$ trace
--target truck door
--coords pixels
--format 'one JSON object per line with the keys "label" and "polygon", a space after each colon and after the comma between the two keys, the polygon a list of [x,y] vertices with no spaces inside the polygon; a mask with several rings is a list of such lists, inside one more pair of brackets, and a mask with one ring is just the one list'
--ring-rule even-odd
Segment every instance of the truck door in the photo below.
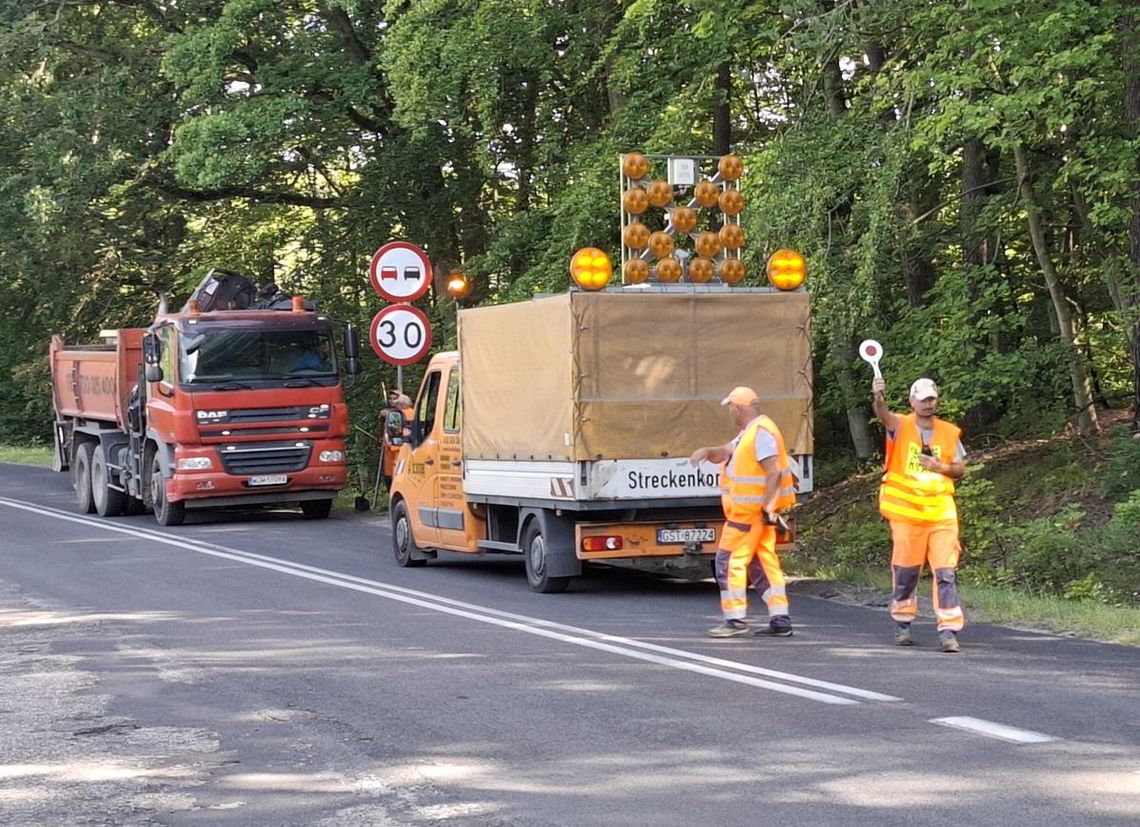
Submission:
{"label": "truck door", "polygon": [[438,402],[442,380],[442,370],[438,368],[431,370],[424,379],[419,397],[416,402],[412,427],[412,445],[409,454],[405,493],[416,544],[423,548],[439,546],[440,540],[437,516],[436,479],[439,468],[440,443],[436,421],[439,408]]}
{"label": "truck door", "polygon": [[440,433],[439,463],[435,481],[436,520],[439,530],[440,546],[456,550],[468,550],[467,527],[464,521],[470,517],[462,487],[462,471],[461,430],[462,411],[460,385],[460,364],[454,363],[450,368],[446,384]]}
{"label": "truck door", "polygon": [[161,380],[152,384],[151,391],[147,396],[147,409],[149,425],[157,431],[166,443],[172,445],[176,442],[175,431],[175,409],[176,365],[178,361],[178,346],[173,325],[167,324],[157,328],[161,351],[159,362],[163,376]]}

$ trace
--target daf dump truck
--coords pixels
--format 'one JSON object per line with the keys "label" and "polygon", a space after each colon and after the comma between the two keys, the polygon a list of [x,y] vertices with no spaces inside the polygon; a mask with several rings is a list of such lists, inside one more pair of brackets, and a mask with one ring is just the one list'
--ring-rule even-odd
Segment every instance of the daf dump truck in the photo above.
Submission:
{"label": "daf dump truck", "polygon": [[[81,511],[108,516],[152,510],[158,523],[169,526],[182,524],[187,510],[276,504],[300,506],[306,519],[327,518],[337,492],[346,485],[347,414],[333,341],[333,321],[304,299],[266,291],[258,302],[251,283],[243,275],[212,269],[179,313],[160,312],[150,327],[108,331],[102,344],[74,346],[53,335],[50,350],[54,410],[55,470],[70,470]],[[345,369],[353,377],[359,372],[357,336],[347,327],[344,336]]]}
{"label": "daf dump truck", "polygon": [[722,525],[718,466],[706,463],[694,469],[687,459],[700,446],[727,443],[736,432],[721,400],[736,385],[752,386],[786,440],[800,494],[812,489],[812,396],[808,294],[801,290],[690,284],[642,285],[589,292],[582,290],[511,304],[464,309],[459,312],[459,350],[434,355],[426,369],[394,474],[390,502],[395,560],[400,566],[421,566],[439,551],[523,554],[529,587],[541,593],[561,592],[589,561],[707,577]]}

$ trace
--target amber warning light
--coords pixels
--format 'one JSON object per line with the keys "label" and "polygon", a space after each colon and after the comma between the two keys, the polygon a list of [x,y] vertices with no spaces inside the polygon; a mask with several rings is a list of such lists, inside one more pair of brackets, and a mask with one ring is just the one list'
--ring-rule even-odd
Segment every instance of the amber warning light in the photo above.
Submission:
{"label": "amber warning light", "polygon": [[778,289],[786,291],[798,289],[804,282],[806,278],[806,261],[802,254],[794,250],[782,248],[775,251],[770,257],[767,264],[767,273],[770,283]]}
{"label": "amber warning light", "polygon": [[601,249],[589,247],[578,250],[573,256],[570,265],[571,276],[576,285],[584,290],[595,291],[603,289],[610,281],[613,271],[612,264],[608,256]]}

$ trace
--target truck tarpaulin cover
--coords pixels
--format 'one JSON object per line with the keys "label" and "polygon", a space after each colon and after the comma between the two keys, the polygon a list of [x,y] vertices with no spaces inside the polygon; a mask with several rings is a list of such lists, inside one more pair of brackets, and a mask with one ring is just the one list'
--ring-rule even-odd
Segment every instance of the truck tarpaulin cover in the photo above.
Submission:
{"label": "truck tarpaulin cover", "polygon": [[809,306],[807,294],[737,290],[723,293],[569,293],[520,303],[468,309],[460,313],[460,342],[464,392],[464,455],[470,459],[577,460],[685,457],[699,446],[725,443],[736,434],[728,413],[719,403],[737,384],[754,387],[761,400],[761,411],[773,418],[783,433],[790,454],[812,453],[812,428]]}

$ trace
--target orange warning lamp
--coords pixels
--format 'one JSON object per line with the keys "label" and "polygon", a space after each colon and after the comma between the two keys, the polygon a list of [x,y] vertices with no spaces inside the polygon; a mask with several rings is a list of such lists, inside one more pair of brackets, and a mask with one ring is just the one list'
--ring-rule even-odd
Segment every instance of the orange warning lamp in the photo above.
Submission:
{"label": "orange warning lamp", "polygon": [[800,252],[790,249],[782,248],[775,251],[770,257],[767,264],[767,273],[770,283],[778,289],[788,291],[797,289],[803,284],[806,278],[806,260]]}
{"label": "orange warning lamp", "polygon": [[739,224],[725,224],[719,231],[719,236],[722,243],[726,249],[733,250],[740,248],[744,242],[744,232]]}
{"label": "orange warning lamp", "polygon": [[701,207],[710,208],[717,204],[720,193],[720,188],[715,184],[706,180],[698,183],[695,187],[693,193],[693,197]]}
{"label": "orange warning lamp", "polygon": [[719,202],[721,210],[727,215],[737,215],[743,210],[744,204],[744,198],[738,190],[726,190],[719,196]]}
{"label": "orange warning lamp", "polygon": [[640,180],[647,174],[649,164],[646,156],[641,153],[634,152],[626,154],[622,157],[622,171],[629,179]]}
{"label": "orange warning lamp", "polygon": [[719,275],[723,282],[730,284],[738,284],[743,280],[746,274],[746,267],[743,261],[739,259],[731,258],[721,261],[719,269]]}
{"label": "orange warning lamp", "polygon": [[718,163],[718,170],[723,180],[730,182],[736,181],[741,177],[743,170],[743,163],[740,157],[732,154],[721,156]]}
{"label": "orange warning lamp", "polygon": [[682,264],[675,258],[670,257],[663,259],[656,264],[656,274],[659,282],[670,283],[674,283],[680,280],[682,273]]}
{"label": "orange warning lamp", "polygon": [[640,215],[645,212],[649,205],[649,200],[647,192],[644,188],[635,186],[630,188],[623,194],[622,201],[623,208],[629,213],[633,215]]}
{"label": "orange warning lamp", "polygon": [[594,291],[603,289],[611,279],[613,271],[612,264],[608,256],[601,249],[589,247],[578,250],[573,256],[570,265],[571,278],[583,290]]}
{"label": "orange warning lamp", "polygon": [[465,274],[458,270],[451,270],[448,275],[446,286],[446,291],[454,300],[459,300],[467,296],[470,291],[471,285]]}
{"label": "orange warning lamp", "polygon": [[650,232],[644,223],[637,221],[631,221],[626,227],[623,232],[623,241],[628,248],[640,250],[645,248],[650,238]]}
{"label": "orange warning lamp", "polygon": [[688,277],[690,282],[703,284],[711,281],[715,270],[715,266],[712,259],[704,256],[699,256],[690,260],[688,267]]}
{"label": "orange warning lamp", "polygon": [[710,258],[717,255],[721,250],[722,246],[720,237],[717,233],[707,231],[699,234],[695,243],[695,247],[698,254]]}
{"label": "orange warning lamp", "polygon": [[648,243],[649,252],[656,258],[663,259],[673,254],[675,247],[675,243],[673,237],[669,234],[663,231],[658,231],[649,236]]}
{"label": "orange warning lamp", "polygon": [[648,281],[650,273],[649,263],[644,260],[639,258],[634,258],[626,261],[623,267],[623,279],[625,284],[640,284]]}
{"label": "orange warning lamp", "polygon": [[671,222],[674,228],[680,233],[687,234],[693,230],[697,222],[697,216],[695,210],[687,206],[680,206],[673,209],[671,216]]}
{"label": "orange warning lamp", "polygon": [[672,186],[667,181],[660,179],[656,179],[649,184],[647,192],[649,203],[655,207],[664,207],[672,202],[674,195]]}

